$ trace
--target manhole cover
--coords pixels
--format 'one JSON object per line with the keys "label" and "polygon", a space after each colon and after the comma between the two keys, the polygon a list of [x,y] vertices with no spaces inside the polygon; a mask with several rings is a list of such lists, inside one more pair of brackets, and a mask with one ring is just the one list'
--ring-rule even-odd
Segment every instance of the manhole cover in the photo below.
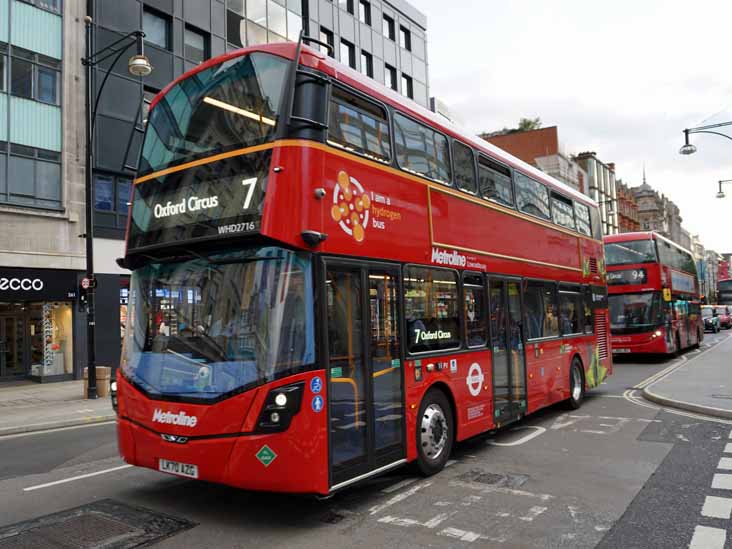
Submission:
{"label": "manhole cover", "polygon": [[192,522],[160,513],[147,509],[129,506],[110,499],[101,501],[5,527],[0,530],[0,549],[83,549],[103,547],[110,549],[124,549],[152,543],[194,526]]}
{"label": "manhole cover", "polygon": [[481,470],[473,469],[458,476],[458,479],[465,482],[470,482],[501,487],[506,487],[514,489],[520,487],[530,478],[526,475],[514,474],[499,474]]}

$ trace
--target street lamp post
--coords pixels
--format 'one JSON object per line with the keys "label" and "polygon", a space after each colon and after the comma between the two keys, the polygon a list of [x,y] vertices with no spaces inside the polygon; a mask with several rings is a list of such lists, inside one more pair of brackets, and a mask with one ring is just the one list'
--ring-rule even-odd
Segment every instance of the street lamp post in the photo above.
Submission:
{"label": "street lamp post", "polygon": [[720,199],[725,198],[726,194],[723,192],[722,187],[723,184],[732,183],[732,179],[727,179],[729,180],[722,180],[718,181],[719,187],[718,193],[716,194],[716,198]]}
{"label": "street lamp post", "polygon": [[718,128],[732,125],[732,121],[684,129],[683,131],[685,138],[685,144],[679,149],[679,153],[683,155],[689,155],[694,154],[697,150],[696,146],[695,146],[689,142],[689,135],[693,133],[706,133],[721,136],[726,138],[732,140],[732,137],[723,133],[714,131],[709,131]]}
{"label": "street lamp post", "polygon": [[[85,16],[86,45],[85,57],[80,60],[85,68],[86,84],[85,96],[86,130],[85,205],[86,231],[84,235],[86,243],[86,277],[89,282],[87,293],[87,364],[88,380],[87,399],[97,399],[95,337],[95,292],[96,284],[94,272],[93,247],[93,191],[92,187],[93,147],[93,135],[98,105],[103,89],[114,66],[132,44],[137,44],[137,53],[128,60],[128,70],[133,76],[144,77],[151,73],[152,67],[148,59],[144,54],[143,43],[144,33],[139,30],[131,32],[109,45],[92,53],[92,42],[93,22],[91,17]],[[112,56],[116,56],[105,73],[92,108],[93,87],[92,68]]]}

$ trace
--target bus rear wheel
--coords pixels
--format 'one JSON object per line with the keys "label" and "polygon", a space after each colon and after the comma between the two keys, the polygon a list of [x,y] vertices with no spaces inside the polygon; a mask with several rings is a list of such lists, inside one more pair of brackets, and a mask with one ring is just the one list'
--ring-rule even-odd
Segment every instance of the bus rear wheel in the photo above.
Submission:
{"label": "bus rear wheel", "polygon": [[570,370],[570,396],[567,402],[571,409],[579,409],[584,399],[585,392],[583,371],[581,363],[576,357],[572,362]]}
{"label": "bus rear wheel", "polygon": [[424,397],[420,406],[417,421],[417,451],[418,455],[417,464],[419,471],[426,476],[432,475],[443,469],[451,453],[454,437],[454,420],[450,404],[444,393],[438,389],[430,389]]}

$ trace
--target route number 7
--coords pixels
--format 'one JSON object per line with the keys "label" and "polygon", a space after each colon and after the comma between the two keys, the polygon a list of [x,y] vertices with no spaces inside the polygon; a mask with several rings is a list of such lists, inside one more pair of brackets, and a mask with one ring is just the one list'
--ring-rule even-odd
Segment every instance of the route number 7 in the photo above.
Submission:
{"label": "route number 7", "polygon": [[256,176],[252,178],[244,179],[241,184],[246,187],[249,186],[244,202],[243,209],[245,210],[249,209],[255,187],[256,187],[257,180]]}

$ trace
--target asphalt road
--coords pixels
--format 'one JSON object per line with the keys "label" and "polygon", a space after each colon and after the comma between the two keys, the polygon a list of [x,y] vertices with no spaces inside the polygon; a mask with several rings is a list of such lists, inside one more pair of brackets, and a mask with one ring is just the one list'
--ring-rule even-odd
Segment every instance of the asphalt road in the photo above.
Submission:
{"label": "asphalt road", "polygon": [[[711,487],[726,480],[717,476],[732,425],[661,411],[654,405],[634,398],[633,388],[670,365],[672,361],[616,362],[614,375],[588,397],[581,409],[573,412],[559,405],[541,412],[490,439],[481,438],[458,445],[448,469],[425,480],[406,468],[338,494],[329,500],[246,492],[125,466],[117,456],[114,427],[105,425],[0,439],[0,540],[3,527],[88,504],[112,506],[107,500],[132,506],[138,513],[155,512],[185,524],[180,531],[158,543],[158,547],[304,547],[311,548],[532,547],[688,547],[696,531],[712,538],[696,537],[696,541],[714,540],[715,533],[704,528],[726,529],[729,520],[713,516],[726,512],[720,499],[725,491]],[[727,335],[707,335],[708,346]]]}

